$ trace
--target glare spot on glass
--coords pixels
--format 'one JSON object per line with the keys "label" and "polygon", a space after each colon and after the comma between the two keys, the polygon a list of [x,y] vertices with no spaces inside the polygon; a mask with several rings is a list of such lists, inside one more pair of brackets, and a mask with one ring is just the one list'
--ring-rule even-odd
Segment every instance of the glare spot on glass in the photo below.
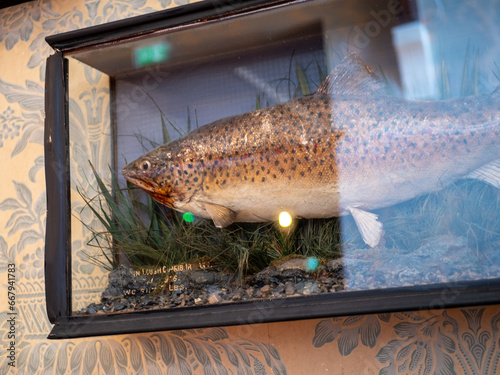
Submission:
{"label": "glare spot on glass", "polygon": [[316,270],[317,269],[319,265],[319,261],[318,258],[314,257],[308,257],[306,260],[306,268],[308,272],[312,272]]}
{"label": "glare spot on glass", "polygon": [[187,212],[185,213],[184,213],[182,217],[183,217],[183,220],[189,223],[192,223],[194,220],[194,215],[192,213],[188,212]]}
{"label": "glare spot on glass", "polygon": [[165,61],[169,59],[171,47],[169,43],[163,42],[150,45],[144,46],[139,47],[134,50],[134,61],[137,68],[143,67],[151,64],[160,63]]}
{"label": "glare spot on glass", "polygon": [[278,219],[280,226],[284,227],[288,227],[290,226],[292,222],[292,218],[290,214],[287,212],[284,211],[279,214],[279,219]]}

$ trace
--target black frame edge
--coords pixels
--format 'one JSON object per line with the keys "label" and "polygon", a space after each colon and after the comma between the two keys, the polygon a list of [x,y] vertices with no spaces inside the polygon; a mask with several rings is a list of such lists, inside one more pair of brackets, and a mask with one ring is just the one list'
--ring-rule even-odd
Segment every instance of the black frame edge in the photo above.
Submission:
{"label": "black frame edge", "polygon": [[[124,19],[82,29],[67,32],[46,37],[46,42],[56,51],[68,52],[75,49],[137,36],[160,30],[220,17],[226,17],[232,14],[243,12],[253,8],[261,9],[266,6],[273,6],[283,3],[289,4],[291,0],[208,0],[171,8],[151,13]],[[299,2],[304,0],[296,0]]]}
{"label": "black frame edge", "polygon": [[45,278],[46,310],[50,322],[55,323],[60,319],[69,316],[71,311],[71,268],[70,225],[71,221],[69,195],[70,184],[69,175],[69,143],[67,102],[68,104],[68,90],[67,61],[60,52],[48,57],[46,65],[45,103],[45,122],[44,141],[47,208],[45,251]]}
{"label": "black frame edge", "polygon": [[195,328],[265,323],[352,315],[440,309],[467,306],[496,304],[500,299],[500,280],[496,279],[407,287],[403,287],[360,291],[340,292],[335,295],[323,295],[241,303],[158,310],[142,311],[134,313],[122,313],[87,316],[73,316],[56,324],[48,337],[50,339],[61,339],[122,334],[131,334]]}
{"label": "black frame edge", "polygon": [[0,2],[0,9],[18,5],[25,3],[32,2],[36,0],[3,0],[1,1]]}
{"label": "black frame edge", "polygon": [[48,338],[57,339],[162,331],[166,330],[250,324],[387,312],[424,310],[500,303],[500,279],[474,281],[407,287],[345,292],[334,294],[275,300],[146,311],[88,316],[73,316],[71,301],[71,210],[69,197],[70,181],[69,167],[68,90],[67,60],[63,58],[63,52],[135,36],[143,35],[165,28],[197,22],[282,4],[299,3],[303,0],[209,0],[201,2],[92,27],[47,37],[47,42],[58,52],[47,59],[45,97],[45,168],[47,188],[47,222],[45,252],[45,270],[47,313],[50,321],[54,326]]}

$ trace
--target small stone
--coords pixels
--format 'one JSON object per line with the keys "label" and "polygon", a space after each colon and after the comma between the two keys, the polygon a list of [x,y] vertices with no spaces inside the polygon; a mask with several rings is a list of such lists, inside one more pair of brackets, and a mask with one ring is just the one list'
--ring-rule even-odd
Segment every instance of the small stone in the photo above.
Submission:
{"label": "small stone", "polygon": [[341,258],[337,259],[331,260],[326,264],[326,268],[331,272],[336,272],[340,271],[343,267],[343,262]]}
{"label": "small stone", "polygon": [[268,295],[270,292],[270,285],[266,285],[260,289],[260,292],[264,295]]}
{"label": "small stone", "polygon": [[303,272],[307,272],[308,271],[307,264],[307,260],[303,258],[294,258],[296,259],[291,259],[284,261],[276,266],[276,268],[279,272],[283,273],[284,271],[291,270],[298,270]]}
{"label": "small stone", "polygon": [[295,292],[295,288],[291,285],[287,285],[285,289],[285,294],[288,296],[293,295]]}
{"label": "small stone", "polygon": [[243,295],[242,289],[238,288],[240,289],[235,290],[233,296],[231,298],[232,301],[240,301],[242,298],[242,293]]}
{"label": "small stone", "polygon": [[316,283],[309,283],[304,287],[303,294],[306,295],[317,294],[321,292],[320,288],[319,287]]}
{"label": "small stone", "polygon": [[282,293],[284,293],[285,289],[285,284],[281,283],[279,283],[276,287],[275,289],[274,287],[274,291],[281,294]]}
{"label": "small stone", "polygon": [[209,296],[208,301],[211,305],[212,304],[220,303],[222,301],[222,297],[218,294],[217,293],[213,293]]}

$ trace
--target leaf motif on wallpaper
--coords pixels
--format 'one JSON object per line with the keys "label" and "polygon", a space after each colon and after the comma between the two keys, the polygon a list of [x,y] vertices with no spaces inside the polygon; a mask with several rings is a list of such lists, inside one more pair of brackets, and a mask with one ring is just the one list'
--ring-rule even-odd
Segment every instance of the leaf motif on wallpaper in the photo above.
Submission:
{"label": "leaf motif on wallpaper", "polygon": [[15,256],[16,254],[15,245],[12,245],[9,250],[7,242],[2,235],[1,237],[0,235],[0,273],[3,273],[7,271],[8,265],[9,264],[14,264],[15,262]]}
{"label": "leaf motif on wallpaper", "polygon": [[[57,352],[58,356],[65,355],[70,357],[69,366],[72,373],[85,374],[101,373],[110,374],[128,374],[128,361],[126,357],[126,353],[121,343],[114,339],[96,339],[94,340],[89,340],[78,343],[73,350],[66,353],[61,353],[65,348],[59,346]],[[63,367],[64,363],[59,363],[58,370],[55,374],[63,373],[69,369]]]}
{"label": "leaf motif on wallpaper", "polygon": [[263,363],[257,358],[255,356],[251,355],[251,356],[253,360],[253,374],[258,375],[267,375],[267,372],[265,367]]}
{"label": "leaf motif on wallpaper", "polygon": [[[96,263],[94,260],[94,255],[90,253],[87,248],[83,246],[83,242],[80,240],[76,240],[72,242],[71,249],[76,256],[73,256],[72,263],[72,269],[74,273],[82,273],[85,275],[91,275],[96,267]],[[104,268],[101,269],[105,272]],[[87,241],[90,239],[86,239]]]}
{"label": "leaf motif on wallpaper", "polygon": [[245,339],[247,340],[237,340],[238,345],[247,352],[250,353],[260,352],[263,359],[262,363],[264,363],[272,370],[274,375],[283,375],[287,374],[287,370],[285,365],[282,361],[279,351],[273,346],[269,344],[253,340]]}
{"label": "leaf motif on wallpaper", "polygon": [[158,341],[160,354],[162,360],[167,370],[167,374],[172,374],[188,375],[192,373],[190,364],[188,363],[187,356],[188,350],[186,344],[179,338],[174,335],[162,335],[159,334],[151,336]]}
{"label": "leaf motif on wallpaper", "polygon": [[34,26],[34,22],[40,21],[41,15],[40,4],[36,3],[29,3],[18,6],[13,6],[2,10],[0,14],[0,42],[5,41],[5,46],[8,51],[12,49],[17,44],[19,40],[24,41],[28,41],[31,36]]}
{"label": "leaf motif on wallpaper", "polygon": [[20,276],[28,280],[31,279],[43,279],[44,273],[44,264],[43,260],[44,254],[41,248],[37,247],[36,251],[31,253],[27,253],[22,257],[22,262],[19,267]]}
{"label": "leaf motif on wallpaper", "polygon": [[315,332],[313,339],[313,346],[320,347],[337,339],[337,345],[339,352],[342,356],[347,356],[351,354],[354,349],[357,349],[360,340],[362,345],[367,347],[372,348],[376,345],[382,328],[381,327],[380,321],[386,322],[391,318],[384,314],[382,315],[359,315],[342,318],[325,319],[321,321],[316,325]]}
{"label": "leaf motif on wallpaper", "polygon": [[[400,322],[393,327],[399,339],[392,340],[381,348],[375,358],[382,363],[389,363],[379,373],[383,374],[454,374],[458,372],[455,366],[460,366],[463,373],[472,374],[493,374],[498,367],[500,359],[498,348],[500,312],[492,318],[489,327],[482,327],[482,318],[485,308],[474,308],[459,309],[467,323],[467,327],[460,323],[445,310],[440,314],[418,322]],[[496,323],[497,329],[491,329]]]}
{"label": "leaf motif on wallpaper", "polygon": [[147,0],[107,0],[103,8],[102,15],[103,13],[103,21],[108,22],[143,14],[153,12],[156,10],[150,7],[145,7]]}
{"label": "leaf motif on wallpaper", "polygon": [[0,203],[0,211],[13,211],[10,216],[5,226],[6,229],[9,229],[8,236],[14,235],[21,230],[21,235],[17,245],[18,252],[22,252],[28,244],[32,244],[44,238],[44,226],[45,198],[45,191],[40,195],[33,205],[32,191],[23,183],[13,181],[17,197],[17,199],[13,198],[8,198]]}
{"label": "leaf motif on wallpaper", "polygon": [[[32,374],[30,373],[58,374],[68,372],[82,374],[102,373],[119,375],[128,373],[182,375],[201,374],[234,374],[243,375],[272,373],[276,375],[286,375],[287,371],[278,351],[272,345],[252,340],[231,340],[223,328],[191,330],[145,335],[129,335],[120,340],[112,338],[99,338],[80,341],[51,342],[43,341],[37,345],[24,347],[18,355],[18,373]],[[0,328],[1,344],[5,344],[4,336],[8,329],[6,324],[7,320],[5,313],[0,313],[0,318],[4,323]],[[183,336],[177,333],[183,331]]]}
{"label": "leaf motif on wallpaper", "polygon": [[172,0],[158,0],[158,2],[162,8],[166,8],[167,7],[171,4]]}
{"label": "leaf motif on wallpaper", "polygon": [[30,168],[28,175],[31,182],[36,182],[36,176],[39,171],[43,168],[44,168],[44,160],[45,160],[43,155],[39,155],[35,160],[34,166]]}
{"label": "leaf motif on wallpaper", "polygon": [[[35,82],[27,80],[24,87],[0,79],[0,93],[4,95],[6,99],[9,103],[16,103],[21,107],[22,111],[21,115],[17,114],[9,107],[3,114],[7,127],[2,130],[2,134],[3,142],[6,142],[9,135],[11,139],[22,137],[17,142],[11,154],[11,158],[22,152],[26,147],[29,142],[43,144],[43,99],[44,91],[42,86]],[[9,133],[5,134],[6,130]]]}

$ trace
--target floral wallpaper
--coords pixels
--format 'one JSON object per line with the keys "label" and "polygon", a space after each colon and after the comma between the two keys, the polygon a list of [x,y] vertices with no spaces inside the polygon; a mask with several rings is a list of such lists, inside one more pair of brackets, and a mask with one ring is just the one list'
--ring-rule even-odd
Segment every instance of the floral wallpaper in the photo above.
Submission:
{"label": "floral wallpaper", "polygon": [[[45,60],[52,52],[44,40],[46,36],[185,4],[187,0],[37,0],[0,10],[0,170],[0,342],[0,373],[7,374],[333,374],[497,374],[500,370],[500,307],[495,305],[452,309],[366,315],[276,323],[53,341],[46,339],[52,327],[46,316],[44,286],[44,246],[46,207],[43,148]],[[102,136],[109,125],[106,121],[109,102],[107,82],[99,73],[77,65],[84,89],[77,84],[70,89],[80,90],[70,104],[70,115],[74,139],[85,140],[71,144],[73,157],[91,161],[101,169],[106,169],[110,157],[105,152],[109,140]],[[73,240],[74,262],[75,305],[99,295],[106,280],[103,271],[83,261],[80,255],[85,243],[85,231],[80,227],[81,237]],[[72,170],[76,183],[84,184],[84,176]],[[82,220],[90,220],[82,211]]]}

